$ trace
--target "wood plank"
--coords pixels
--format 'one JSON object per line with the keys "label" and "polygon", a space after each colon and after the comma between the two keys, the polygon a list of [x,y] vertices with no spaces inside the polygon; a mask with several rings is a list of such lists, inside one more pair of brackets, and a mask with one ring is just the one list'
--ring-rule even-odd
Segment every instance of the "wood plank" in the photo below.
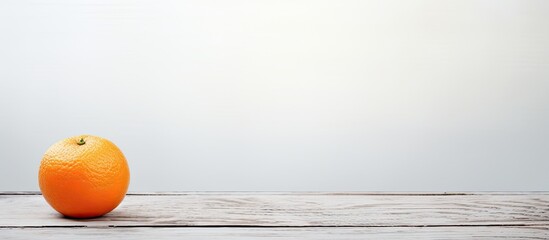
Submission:
{"label": "wood plank", "polygon": [[[245,194],[260,195],[385,195],[383,196],[392,195],[409,195],[414,196],[425,195],[432,196],[463,195],[549,195],[549,192],[545,191],[524,191],[502,192],[495,191],[473,192],[401,192],[381,192],[377,191],[371,192],[356,191],[336,192],[310,191],[288,192],[262,191],[174,191],[170,192],[164,191],[159,192],[128,192],[127,195],[202,195],[241,195]],[[41,195],[41,191],[0,191],[0,195]]]}
{"label": "wood plank", "polygon": [[349,227],[418,226],[533,226],[537,225],[544,226],[549,224],[549,194],[507,195],[372,195],[350,194],[255,194],[251,193],[239,194],[210,193],[205,194],[171,195],[129,195],[115,211],[101,218],[81,220],[63,218],[49,207],[41,195],[0,195],[0,227],[51,226],[103,227],[116,226],[256,226],[272,227],[343,226]]}
{"label": "wood plank", "polygon": [[105,240],[114,239],[190,239],[196,240],[207,239],[221,239],[226,240],[237,239],[241,240],[252,239],[324,239],[328,240],[339,239],[366,239],[455,239],[549,239],[549,226],[542,227],[408,227],[356,228],[178,228],[55,228],[38,228],[0,229],[0,239],[39,239],[43,240],[83,239],[101,239]]}

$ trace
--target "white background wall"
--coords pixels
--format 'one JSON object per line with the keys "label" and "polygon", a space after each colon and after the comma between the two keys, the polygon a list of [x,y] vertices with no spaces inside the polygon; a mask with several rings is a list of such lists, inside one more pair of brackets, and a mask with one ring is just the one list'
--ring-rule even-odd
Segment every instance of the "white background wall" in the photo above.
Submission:
{"label": "white background wall", "polygon": [[275,190],[374,191],[549,190],[549,1],[511,0],[400,1],[236,0],[224,1],[202,0],[181,1],[51,0],[47,1],[1,0],[0,8],[0,190],[37,190],[37,171],[42,154],[53,143],[63,138],[84,133],[106,137],[116,143],[125,153],[132,170],[131,191],[196,190]]}

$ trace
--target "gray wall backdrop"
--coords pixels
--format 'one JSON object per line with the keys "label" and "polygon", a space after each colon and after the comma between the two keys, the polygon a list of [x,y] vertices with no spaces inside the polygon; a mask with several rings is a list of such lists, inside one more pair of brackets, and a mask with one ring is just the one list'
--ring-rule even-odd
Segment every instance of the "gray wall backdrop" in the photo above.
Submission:
{"label": "gray wall backdrop", "polygon": [[141,1],[95,0],[1,0],[0,8],[0,190],[38,190],[37,173],[41,156],[50,145],[63,138],[84,133],[102,136],[115,142],[125,153],[132,169],[131,191],[238,190],[410,191],[549,190],[549,1],[513,0],[398,1],[240,0]]}

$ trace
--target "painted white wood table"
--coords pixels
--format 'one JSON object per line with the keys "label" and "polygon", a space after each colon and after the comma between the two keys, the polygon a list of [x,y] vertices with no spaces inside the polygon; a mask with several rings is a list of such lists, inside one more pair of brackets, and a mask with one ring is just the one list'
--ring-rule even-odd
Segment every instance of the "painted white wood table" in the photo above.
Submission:
{"label": "painted white wood table", "polygon": [[503,239],[549,239],[549,192],[461,193],[405,193],[313,192],[281,193],[257,192],[186,192],[164,193],[130,193],[118,208],[103,217],[81,220],[64,218],[49,207],[41,195],[35,192],[0,192],[0,239],[202,239]]}

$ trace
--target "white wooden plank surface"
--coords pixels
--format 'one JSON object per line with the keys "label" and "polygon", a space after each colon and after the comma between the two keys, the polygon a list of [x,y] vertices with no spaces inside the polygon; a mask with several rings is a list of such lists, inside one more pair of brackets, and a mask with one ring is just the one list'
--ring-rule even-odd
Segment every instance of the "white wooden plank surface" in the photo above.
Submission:
{"label": "white wooden plank surface", "polygon": [[12,239],[16,240],[23,239],[57,240],[70,239],[101,239],[105,240],[114,239],[189,239],[198,240],[209,239],[238,240],[257,239],[267,240],[272,239],[282,240],[313,239],[325,240],[342,239],[354,240],[363,239],[423,239],[427,240],[436,239],[549,239],[549,227],[543,227],[389,227],[373,228],[369,227],[357,228],[335,228],[331,227],[323,228],[183,228],[179,227],[161,228],[132,228],[30,228],[0,229],[0,239]]}
{"label": "white wooden plank surface", "polygon": [[497,194],[449,195],[423,194],[414,195],[382,194],[366,194],[354,193],[350,194],[314,193],[298,194],[243,193],[237,194],[216,193],[200,194],[137,195],[129,195],[117,209],[104,217],[84,220],[65,219],[51,209],[40,195],[18,195],[0,194],[0,227],[57,227],[61,226],[92,227],[106,227],[149,226],[168,227],[208,226],[231,227],[237,226],[262,227],[353,227],[460,226],[535,226],[546,227],[549,223],[549,194],[543,193],[501,195]]}

